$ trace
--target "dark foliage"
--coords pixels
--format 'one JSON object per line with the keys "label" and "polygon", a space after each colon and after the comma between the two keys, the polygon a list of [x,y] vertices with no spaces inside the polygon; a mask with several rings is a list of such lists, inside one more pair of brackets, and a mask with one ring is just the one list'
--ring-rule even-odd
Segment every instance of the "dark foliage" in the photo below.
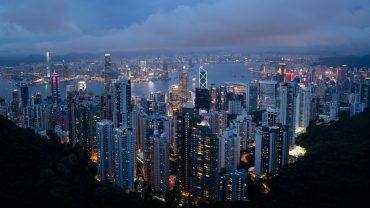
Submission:
{"label": "dark foliage", "polygon": [[337,122],[333,122],[330,126],[317,126],[311,125],[308,129],[306,134],[302,135],[299,139],[300,145],[305,146],[308,150],[308,154],[297,162],[281,171],[278,177],[273,180],[271,184],[272,192],[269,205],[276,207],[366,207],[370,202],[369,194],[370,192],[370,159],[369,155],[370,151],[370,110],[367,111],[350,119],[344,119]]}
{"label": "dark foliage", "polygon": [[0,197],[1,207],[111,207],[146,207],[145,203],[139,200],[139,196],[125,194],[122,189],[113,186],[107,182],[98,183],[94,178],[96,174],[96,165],[90,161],[89,156],[82,148],[60,144],[54,135],[50,135],[50,139],[43,138],[36,134],[30,129],[24,129],[20,128],[10,121],[5,118],[0,116]]}

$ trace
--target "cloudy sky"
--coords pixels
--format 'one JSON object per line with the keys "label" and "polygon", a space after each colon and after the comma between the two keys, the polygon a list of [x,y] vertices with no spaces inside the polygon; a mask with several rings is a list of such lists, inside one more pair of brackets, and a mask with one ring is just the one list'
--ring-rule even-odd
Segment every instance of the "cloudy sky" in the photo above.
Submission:
{"label": "cloudy sky", "polygon": [[85,52],[94,53],[101,52],[153,50],[157,49],[184,50],[216,49],[255,51],[317,51],[360,54],[370,53],[370,0],[0,0],[0,55],[9,54],[29,54],[42,53],[48,49],[59,54],[75,52]]}

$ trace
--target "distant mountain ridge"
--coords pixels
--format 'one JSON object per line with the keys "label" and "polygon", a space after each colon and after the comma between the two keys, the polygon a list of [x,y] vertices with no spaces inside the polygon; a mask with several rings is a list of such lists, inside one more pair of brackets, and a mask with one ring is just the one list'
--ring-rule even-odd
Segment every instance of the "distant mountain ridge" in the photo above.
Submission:
{"label": "distant mountain ridge", "polygon": [[370,55],[366,55],[362,56],[345,56],[325,57],[321,58],[313,65],[325,65],[329,67],[336,67],[344,65],[346,65],[351,68],[355,67],[359,68],[363,67],[370,68]]}

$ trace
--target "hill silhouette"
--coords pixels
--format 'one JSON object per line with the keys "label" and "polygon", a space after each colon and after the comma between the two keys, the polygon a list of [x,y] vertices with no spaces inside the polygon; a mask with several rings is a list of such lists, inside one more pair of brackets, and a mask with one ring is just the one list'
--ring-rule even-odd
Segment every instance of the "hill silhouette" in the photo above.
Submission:
{"label": "hill silhouette", "polygon": [[140,200],[138,196],[132,195],[127,195],[122,189],[113,186],[108,182],[99,183],[93,178],[96,174],[96,165],[90,161],[89,156],[82,148],[60,144],[58,140],[53,137],[50,139],[43,138],[36,134],[30,129],[22,129],[4,117],[0,116],[0,162],[1,166],[0,175],[0,207],[110,207],[146,207],[146,204]]}

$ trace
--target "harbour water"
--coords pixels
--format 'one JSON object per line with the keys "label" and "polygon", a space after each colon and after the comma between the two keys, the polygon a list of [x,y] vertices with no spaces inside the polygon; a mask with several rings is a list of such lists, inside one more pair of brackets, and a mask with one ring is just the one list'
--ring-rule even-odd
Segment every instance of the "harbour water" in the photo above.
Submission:
{"label": "harbour water", "polygon": [[[226,82],[248,83],[257,77],[248,70],[249,67],[257,68],[259,64],[257,63],[236,63],[234,64],[209,64],[203,67],[208,71],[208,84],[216,84],[218,87]],[[161,80],[137,83],[132,83],[132,93],[134,96],[149,97],[150,92],[158,91],[167,92],[173,84],[178,84],[178,74],[174,73],[169,80]],[[20,89],[15,84],[16,82],[10,79],[0,76],[0,97],[5,99],[9,103],[11,99],[13,89]],[[86,81],[87,89],[86,87],[87,92],[92,92],[96,95],[101,95],[104,91],[104,83],[97,81]],[[40,92],[43,98],[51,94],[50,90],[50,85],[34,85],[29,87],[30,96],[34,95],[38,92]],[[198,66],[196,66],[189,71],[189,86],[190,88],[197,84]],[[60,83],[60,94],[63,99],[66,95],[66,86],[73,83],[73,81],[69,82],[64,82]],[[194,77],[196,81],[191,81]]]}

